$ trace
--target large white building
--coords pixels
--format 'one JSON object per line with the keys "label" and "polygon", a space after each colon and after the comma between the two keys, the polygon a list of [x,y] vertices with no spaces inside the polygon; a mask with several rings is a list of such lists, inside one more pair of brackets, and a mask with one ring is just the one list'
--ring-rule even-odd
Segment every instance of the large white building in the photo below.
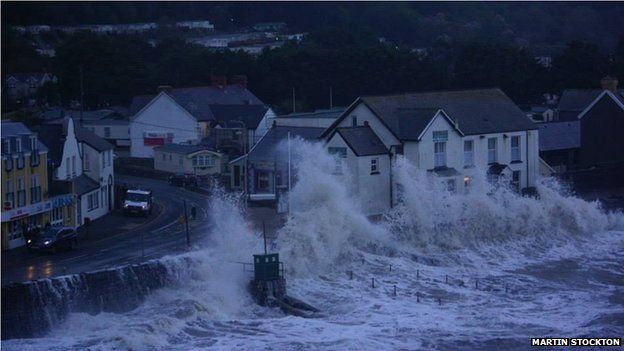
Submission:
{"label": "large white building", "polygon": [[[76,125],[73,119],[67,118],[63,124],[42,125],[35,128],[44,144],[48,145],[49,153],[48,161],[52,172],[50,191],[55,192],[57,187],[73,194],[75,198],[74,214],[70,216],[74,226],[80,226],[89,220],[94,220],[105,215],[114,209],[114,182],[113,145],[88,130]],[[67,215],[60,213],[61,217]]]}
{"label": "large white building", "polygon": [[[521,191],[534,186],[539,174],[538,132],[535,124],[499,89],[452,91],[405,94],[386,96],[359,97],[323,134],[329,150],[346,158],[347,164],[351,164],[358,180],[354,185],[361,198],[375,192],[370,201],[364,200],[368,214],[379,213],[393,204],[388,199],[394,194],[392,185],[377,188],[392,178],[390,163],[382,153],[377,140],[381,141],[390,161],[401,155],[418,168],[437,174],[453,191],[463,191],[477,172],[484,171],[492,181],[504,179]],[[376,145],[374,154],[356,151],[362,146],[349,144],[349,138],[369,146]],[[347,152],[335,150],[347,147]]]}
{"label": "large white building", "polygon": [[264,105],[261,101],[242,85],[227,85],[172,89],[164,89],[158,94],[154,96],[139,96],[134,98],[131,107],[130,133],[131,157],[154,158],[154,147],[170,143],[179,144],[198,144],[201,140],[211,136],[211,130],[218,129],[240,129],[246,142],[241,147],[241,153],[245,150],[249,150],[254,143],[265,133],[268,128],[267,120],[275,115],[273,111]]}

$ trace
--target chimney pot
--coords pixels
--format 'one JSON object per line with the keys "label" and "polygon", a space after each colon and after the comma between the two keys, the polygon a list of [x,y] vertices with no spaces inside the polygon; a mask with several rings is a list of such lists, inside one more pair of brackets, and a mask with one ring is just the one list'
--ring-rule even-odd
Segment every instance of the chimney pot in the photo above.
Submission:
{"label": "chimney pot", "polygon": [[618,85],[618,79],[614,77],[608,76],[606,76],[601,79],[601,85],[603,90],[608,90],[612,92],[612,93],[616,93]]}

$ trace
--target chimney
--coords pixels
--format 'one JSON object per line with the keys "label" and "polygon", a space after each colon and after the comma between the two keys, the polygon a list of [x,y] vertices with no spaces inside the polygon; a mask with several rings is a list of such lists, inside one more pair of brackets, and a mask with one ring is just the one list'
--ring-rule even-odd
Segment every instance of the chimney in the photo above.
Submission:
{"label": "chimney", "polygon": [[168,91],[172,90],[172,86],[168,85],[161,85],[159,86],[158,87],[158,91],[159,93],[164,91]]}
{"label": "chimney", "polygon": [[232,75],[234,76],[230,77],[230,84],[237,84],[242,86],[246,88],[247,86],[247,76],[245,75]]}
{"label": "chimney", "polygon": [[227,86],[227,78],[226,76],[218,75],[211,75],[211,85],[215,86],[219,86],[221,88],[225,88],[223,87]]}
{"label": "chimney", "polygon": [[601,79],[601,85],[603,90],[608,90],[612,92],[612,93],[616,93],[618,84],[618,79],[614,77],[608,76],[606,76]]}

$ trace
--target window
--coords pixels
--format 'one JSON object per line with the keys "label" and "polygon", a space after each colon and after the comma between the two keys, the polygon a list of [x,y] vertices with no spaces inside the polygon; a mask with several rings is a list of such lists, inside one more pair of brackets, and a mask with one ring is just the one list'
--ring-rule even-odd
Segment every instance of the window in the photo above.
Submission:
{"label": "window", "polygon": [[353,127],[357,126],[358,121],[357,120],[357,116],[352,116],[352,125]]}
{"label": "window", "polygon": [[90,157],[89,153],[85,153],[84,156],[84,169],[85,171],[89,171],[90,169]]}
{"label": "window", "polygon": [[21,207],[25,205],[25,197],[24,180],[21,178],[18,179],[17,199],[17,206],[15,207]]}
{"label": "window", "polygon": [[511,160],[512,162],[521,160],[520,151],[520,136],[512,136],[511,139]]}
{"label": "window", "polygon": [[76,156],[74,156],[76,155],[72,156],[72,165],[71,163],[72,169],[72,177],[75,177],[76,175]]}
{"label": "window", "polygon": [[378,174],[379,172],[379,159],[377,158],[372,158],[371,161],[371,174]]}
{"label": "window", "polygon": [[54,226],[55,225],[61,225],[63,222],[63,207],[57,207],[50,211],[51,216],[50,220],[50,224]]}
{"label": "window", "polygon": [[198,155],[193,157],[193,166],[196,167],[211,167],[215,166],[216,162],[214,157],[210,155]]}
{"label": "window", "polygon": [[436,168],[441,167],[445,167],[446,165],[446,142],[435,142],[434,145],[434,167]]}
{"label": "window", "polygon": [[32,175],[31,176],[31,191],[30,189],[31,197],[31,202],[32,204],[37,203],[41,201],[41,187],[39,181],[39,176],[38,174],[34,174]]}
{"label": "window", "polygon": [[474,141],[472,140],[465,140],[464,143],[464,167],[473,167],[474,165]]}
{"label": "window", "polygon": [[88,210],[91,211],[98,208],[99,206],[99,192],[96,191],[88,195],[87,199],[88,205]]}
{"label": "window", "polygon": [[110,138],[110,133],[111,135],[110,131],[111,133],[110,127],[104,127],[104,137],[106,138]]}
{"label": "window", "polygon": [[513,171],[512,173],[512,177],[511,184],[514,189],[515,190],[519,192],[520,191],[520,187],[521,171]]}
{"label": "window", "polygon": [[347,156],[347,149],[343,147],[330,147],[329,146],[328,151],[329,154],[334,156],[335,163],[334,174],[342,174],[343,172],[343,163]]}
{"label": "window", "polygon": [[166,155],[164,152],[162,155],[162,161],[166,161]]}
{"label": "window", "polygon": [[448,131],[434,131],[433,134],[433,141],[436,142],[446,142],[448,139]]}
{"label": "window", "polygon": [[22,152],[22,141],[19,137],[15,139],[16,143],[16,152],[18,153]]}
{"label": "window", "polygon": [[30,139],[31,145],[31,149],[33,152],[38,150],[37,136],[31,136]]}
{"label": "window", "polygon": [[14,193],[13,184],[12,180],[7,180],[6,182],[6,186],[5,201],[10,202],[12,207],[14,204]]}
{"label": "window", "polygon": [[495,138],[489,138],[488,141],[488,164],[496,163],[497,161],[497,139]]}

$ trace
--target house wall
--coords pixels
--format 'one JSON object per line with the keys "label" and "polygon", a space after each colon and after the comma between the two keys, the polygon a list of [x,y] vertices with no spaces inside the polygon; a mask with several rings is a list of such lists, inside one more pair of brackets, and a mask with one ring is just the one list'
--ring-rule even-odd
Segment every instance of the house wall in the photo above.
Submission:
{"label": "house wall", "polygon": [[60,166],[55,164],[56,169],[55,174],[56,179],[63,180],[69,180],[79,176],[82,174],[82,162],[80,148],[74,132],[74,123],[72,119],[68,119],[67,133],[63,148],[63,151]]}
{"label": "house wall", "polygon": [[[209,151],[203,151],[187,155],[185,154],[177,153],[161,150],[155,150],[154,163],[154,169],[172,173],[182,173],[200,175],[213,175],[223,173],[222,155],[221,154]],[[193,156],[209,156],[214,158],[215,162],[214,166],[194,167],[193,162]]]}
{"label": "house wall", "polygon": [[[390,189],[390,169],[391,165],[389,155],[357,156],[338,133],[335,133],[331,139],[327,142],[326,147],[340,147],[346,149],[346,155],[342,169],[342,173],[335,173],[335,176],[344,177],[349,187],[349,191],[359,199],[359,204],[364,214],[369,215],[378,215],[390,208],[390,202],[391,198]],[[371,173],[371,159],[377,159],[378,173]]]}
{"label": "house wall", "polygon": [[624,138],[621,137],[624,130],[624,110],[609,96],[605,94],[581,119],[581,136],[580,163],[582,167],[589,167],[593,165],[600,164],[615,163],[624,161]]}
{"label": "house wall", "polygon": [[[111,141],[117,147],[121,146],[124,147],[130,146],[130,131],[129,124],[104,124],[90,125],[87,123],[85,123],[85,128],[88,129],[100,137],[107,140]],[[105,132],[106,128],[109,128],[110,134],[107,136]]]}
{"label": "house wall", "polygon": [[173,136],[172,143],[196,143],[201,137],[201,129],[199,124],[194,117],[187,112],[165,93],[161,93],[133,118],[130,123],[131,153],[131,157],[154,158],[154,145],[145,145],[144,136],[146,132],[162,133],[165,135],[170,132]]}
{"label": "house wall", "polygon": [[99,199],[98,204],[98,208],[90,210],[88,208],[88,202],[86,202],[87,197],[84,194],[82,197],[85,201],[81,203],[82,210],[81,217],[84,225],[84,218],[87,217],[93,220],[105,215],[114,208],[114,170],[112,150],[108,150],[100,152],[85,143],[81,143],[83,157],[83,161],[86,167],[87,157],[89,160],[89,168],[84,168],[84,173],[90,178],[99,183],[100,188],[98,193]]}

